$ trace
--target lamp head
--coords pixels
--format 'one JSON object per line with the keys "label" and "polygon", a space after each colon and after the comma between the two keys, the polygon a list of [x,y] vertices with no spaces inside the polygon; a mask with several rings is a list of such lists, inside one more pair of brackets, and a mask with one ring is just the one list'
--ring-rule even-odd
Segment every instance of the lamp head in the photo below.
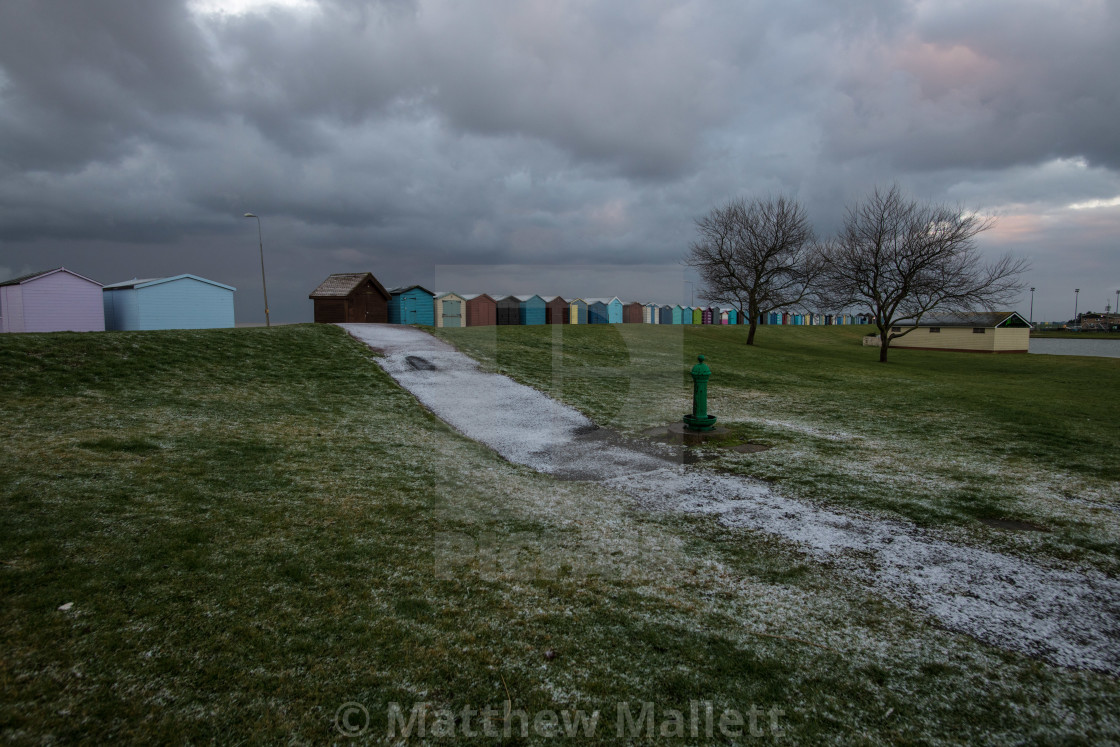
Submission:
{"label": "lamp head", "polygon": [[250,218],[256,218],[259,217],[252,213],[245,213],[243,217]]}

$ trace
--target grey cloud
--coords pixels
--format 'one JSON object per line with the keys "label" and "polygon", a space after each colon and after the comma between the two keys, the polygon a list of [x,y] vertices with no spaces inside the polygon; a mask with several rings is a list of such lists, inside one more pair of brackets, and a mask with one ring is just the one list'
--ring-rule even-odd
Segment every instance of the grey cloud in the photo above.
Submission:
{"label": "grey cloud", "polygon": [[142,3],[114,0],[92,3],[74,1],[46,3],[16,0],[0,4],[0,65],[6,82],[0,93],[0,159],[27,169],[78,169],[91,160],[113,160],[126,154],[139,141],[161,139],[175,133],[166,129],[166,118],[208,117],[220,110],[213,94],[214,80],[186,9],[174,3]]}
{"label": "grey cloud", "polygon": [[981,3],[933,5],[913,25],[876,38],[863,55],[850,61],[839,81],[827,116],[829,152],[840,159],[876,153],[889,159],[899,169],[924,171],[945,168],[1000,168],[1077,155],[1112,168],[1120,166],[1120,146],[1110,124],[1120,118],[1120,90],[1115,83],[1115,70],[1120,68],[1120,18],[1113,3],[1085,2],[1059,5],[1036,3]]}

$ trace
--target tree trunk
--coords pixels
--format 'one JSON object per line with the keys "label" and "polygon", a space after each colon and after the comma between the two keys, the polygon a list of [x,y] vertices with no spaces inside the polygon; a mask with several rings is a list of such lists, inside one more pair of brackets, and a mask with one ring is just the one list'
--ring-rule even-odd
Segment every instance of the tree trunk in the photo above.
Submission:
{"label": "tree trunk", "polygon": [[759,304],[748,297],[747,304],[747,312],[749,323],[748,335],[746,345],[753,345],[760,315],[760,311]]}
{"label": "tree trunk", "polygon": [[883,363],[887,362],[889,346],[889,339],[885,333],[881,333],[881,344],[880,349],[879,362]]}

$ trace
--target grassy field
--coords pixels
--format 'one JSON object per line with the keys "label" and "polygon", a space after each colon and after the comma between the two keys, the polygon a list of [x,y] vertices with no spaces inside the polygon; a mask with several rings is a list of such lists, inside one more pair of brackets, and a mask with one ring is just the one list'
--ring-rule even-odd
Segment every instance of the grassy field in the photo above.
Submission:
{"label": "grassy field", "polygon": [[[775,482],[802,498],[895,516],[947,531],[954,539],[1063,562],[1094,566],[1114,576],[1120,569],[1120,462],[1112,453],[1120,421],[1120,398],[1108,394],[1120,388],[1120,360],[1061,356],[993,355],[893,350],[888,364],[877,363],[877,349],[860,347],[864,327],[761,327],[754,348],[743,345],[744,328],[621,325],[613,327],[479,328],[440,331],[441,335],[488,365],[570,403],[599,422],[633,434],[677,418],[690,407],[691,383],[685,372],[700,352],[714,371],[709,387],[709,411],[738,436],[726,446],[749,441],[773,447],[759,454],[741,454],[717,446],[706,450],[719,468]],[[1044,531],[1006,531],[1008,523],[1032,525]]]}
{"label": "grassy field", "polygon": [[[334,327],[305,326],[216,331],[29,335],[0,337],[5,447],[0,454],[0,636],[0,734],[7,742],[344,742],[352,725],[359,742],[390,742],[390,705],[431,704],[428,741],[456,743],[474,730],[480,743],[544,742],[578,710],[602,713],[594,734],[570,741],[617,743],[619,707],[635,716],[650,702],[655,726],[634,741],[675,744],[734,741],[676,721],[695,702],[756,717],[756,732],[792,743],[942,743],[1097,742],[1120,737],[1120,686],[1112,677],[1057,668],[938,628],[921,616],[836,582],[831,573],[777,540],[725,530],[711,519],[644,515],[594,485],[560,482],[506,462],[438,422],[378,369],[371,352]],[[1113,522],[1117,473],[1098,440],[1115,433],[1116,398],[1077,395],[1088,384],[1115,391],[1117,362],[894,352],[886,367],[858,345],[859,329],[762,331],[757,349],[742,349],[732,330],[607,328],[448,330],[447,336],[483,360],[580,407],[600,421],[631,432],[678,418],[688,402],[683,365],[704,351],[715,372],[711,409],[744,440],[767,443],[771,451],[717,458],[721,466],[770,479],[805,497],[907,516],[969,539],[1114,572],[1118,559]],[[1009,533],[978,522],[989,515],[1044,523],[1048,532]],[[510,711],[510,736],[485,736],[477,710]],[[347,702],[365,710],[336,719]]]}

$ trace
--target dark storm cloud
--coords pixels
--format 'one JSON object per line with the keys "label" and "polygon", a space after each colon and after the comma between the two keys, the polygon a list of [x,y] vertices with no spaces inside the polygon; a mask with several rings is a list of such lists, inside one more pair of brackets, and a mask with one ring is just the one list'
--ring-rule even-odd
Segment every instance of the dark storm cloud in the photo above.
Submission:
{"label": "dark storm cloud", "polygon": [[3,71],[0,160],[19,169],[56,171],[80,169],[91,161],[116,159],[130,152],[140,141],[175,141],[175,128],[168,128],[168,121],[213,116],[220,110],[213,92],[215,81],[187,10],[177,3],[119,2],[35,2],[31,0],[11,0],[0,5],[0,67]]}
{"label": "dark storm cloud", "polygon": [[[1109,2],[745,2],[491,0],[487,2],[325,0],[310,8],[258,2],[224,13],[202,12],[187,2],[6,0],[0,14],[0,271],[103,257],[114,275],[130,272],[127,257],[148,274],[181,272],[193,260],[216,272],[252,238],[242,212],[261,213],[275,268],[279,315],[306,316],[306,287],[331,270],[373,269],[395,283],[463,263],[522,265],[674,265],[692,235],[692,218],[730,195],[791,191],[806,201],[822,232],[833,230],[849,201],[876,184],[898,181],[921,197],[963,201],[1005,216],[991,243],[1045,254],[1045,243],[1063,235],[1067,255],[1081,245],[1098,268],[1101,227],[1120,224],[1117,207],[1071,211],[1067,205],[1120,196],[1120,141],[1113,135],[1120,113],[1118,10]],[[240,282],[253,282],[241,255],[227,269]],[[639,293],[643,284],[619,278],[618,296]]]}

